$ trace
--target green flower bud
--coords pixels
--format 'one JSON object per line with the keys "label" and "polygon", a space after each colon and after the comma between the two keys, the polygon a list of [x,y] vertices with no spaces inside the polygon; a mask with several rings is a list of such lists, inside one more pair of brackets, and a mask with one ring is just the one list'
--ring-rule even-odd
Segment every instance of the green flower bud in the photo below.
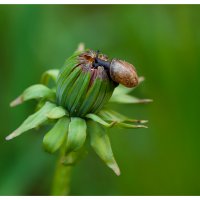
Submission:
{"label": "green flower bud", "polygon": [[[63,107],[68,111],[70,116],[82,117],[89,113],[95,113],[99,111],[109,100],[111,96],[116,85],[110,78],[106,70],[102,66],[94,67],[93,64],[96,57],[97,57],[97,52],[90,50],[81,52],[77,52],[71,57],[67,60],[58,77],[57,82],[57,88],[56,92],[57,104]],[[98,55],[103,60],[108,61],[107,56],[103,55]]]}
{"label": "green flower bud", "polygon": [[[139,82],[139,84],[145,79],[142,77],[137,78],[135,70],[132,71],[131,65],[118,59],[109,60],[106,56],[92,50],[85,51],[82,47],[81,50],[74,53],[66,62],[62,70],[56,69],[52,69],[47,71],[42,75],[40,83],[29,87],[9,105],[12,107],[16,106],[26,101],[34,99],[38,102],[36,108],[36,112],[28,117],[16,130],[6,137],[6,141],[12,139],[30,130],[49,123],[52,127],[45,135],[43,141],[44,149],[51,154],[60,149],[63,157],[62,164],[67,165],[73,165],[79,160],[85,151],[84,146],[85,141],[89,140],[92,147],[97,154],[105,163],[109,167],[118,175],[120,175],[120,171],[113,154],[109,137],[107,133],[107,129],[113,126],[124,128],[129,128],[133,129],[140,128],[148,128],[144,124],[147,120],[138,120],[127,117],[115,111],[109,109],[109,107],[103,108],[108,101],[118,103],[132,104],[135,103],[147,103],[153,101],[149,99],[139,99],[129,94]],[[126,83],[133,83],[131,88],[125,88],[131,85]],[[59,168],[59,173],[64,173]],[[123,84],[118,86],[115,90],[118,83]],[[51,80],[53,85],[48,82]],[[132,73],[129,77],[129,72]]]}

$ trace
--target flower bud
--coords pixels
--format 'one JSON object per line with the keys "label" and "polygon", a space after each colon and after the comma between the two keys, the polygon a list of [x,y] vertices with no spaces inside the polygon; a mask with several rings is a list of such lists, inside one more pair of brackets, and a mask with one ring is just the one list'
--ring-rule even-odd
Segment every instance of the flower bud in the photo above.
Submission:
{"label": "flower bud", "polygon": [[[106,69],[102,66],[94,67],[93,64],[95,59],[98,53],[92,50],[87,50],[89,51],[77,52],[71,57],[67,60],[58,77],[57,82],[57,88],[56,92],[57,104],[67,109],[70,116],[77,116],[82,117],[89,113],[96,113],[107,103],[111,96],[115,87],[115,83],[111,80]],[[98,55],[103,60],[108,61],[107,56],[103,55]]]}

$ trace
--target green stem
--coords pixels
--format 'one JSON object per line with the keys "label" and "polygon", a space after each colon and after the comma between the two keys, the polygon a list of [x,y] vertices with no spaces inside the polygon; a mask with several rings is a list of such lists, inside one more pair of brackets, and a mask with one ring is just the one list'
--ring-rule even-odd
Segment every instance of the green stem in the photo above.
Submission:
{"label": "green stem", "polygon": [[63,148],[61,148],[60,154],[58,160],[55,171],[55,174],[52,187],[51,195],[56,196],[65,196],[69,194],[70,190],[70,177],[73,167],[85,154],[86,153],[83,148],[76,152],[71,152],[66,155],[66,146],[63,146]]}
{"label": "green stem", "polygon": [[67,160],[65,159],[69,159],[64,155],[63,151],[61,151],[56,167],[55,172],[52,189],[51,194],[51,195],[56,196],[65,196],[69,194],[70,190],[70,177],[73,165],[66,164],[62,163]]}

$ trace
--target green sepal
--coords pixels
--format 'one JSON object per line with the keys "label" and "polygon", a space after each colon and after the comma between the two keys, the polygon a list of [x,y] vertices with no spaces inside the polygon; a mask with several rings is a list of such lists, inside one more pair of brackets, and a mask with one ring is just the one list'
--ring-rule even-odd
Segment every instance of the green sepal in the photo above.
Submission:
{"label": "green sepal", "polygon": [[25,101],[33,99],[38,99],[45,98],[49,100],[54,100],[55,102],[55,92],[50,89],[47,87],[41,84],[36,84],[34,85],[33,85],[27,88],[20,96],[10,103],[10,106],[13,107],[22,103]]}
{"label": "green sepal", "polygon": [[[115,88],[114,92],[113,93],[111,98],[110,98],[109,102],[122,103],[148,103],[153,101],[150,99],[141,99],[134,97],[130,95],[127,94],[131,92],[137,87],[132,88],[128,88],[120,84],[119,85],[119,86]],[[144,81],[144,77],[139,77],[139,83],[138,85],[142,83]]]}
{"label": "green sepal", "polygon": [[148,128],[148,127],[144,125],[140,125],[130,124],[125,123],[121,122],[123,123],[117,123],[116,126],[124,128],[136,129],[137,128]]}
{"label": "green sepal", "polygon": [[142,120],[132,119],[125,116],[115,111],[109,109],[105,109],[105,108],[103,109],[96,115],[100,116],[103,120],[112,122],[113,121],[118,122],[116,123],[125,122],[131,122],[140,123],[144,124],[142,123],[146,123],[149,121],[145,120]]}
{"label": "green sepal", "polygon": [[87,155],[88,152],[82,147],[82,149],[81,147],[78,151],[74,152],[71,152],[67,154],[65,155],[67,156],[63,156],[62,161],[61,160],[62,164],[63,164],[67,166],[72,165],[74,165],[78,163],[83,157]]}
{"label": "green sepal", "polygon": [[60,71],[59,69],[50,69],[52,70],[48,70],[43,73],[41,79],[41,83],[45,85],[48,85],[50,79],[51,79],[56,83],[57,78]]}
{"label": "green sepal", "polygon": [[48,118],[53,119],[57,119],[61,118],[66,115],[67,116],[69,116],[69,112],[68,114],[67,110],[60,106],[53,108],[47,115]]}
{"label": "green sepal", "polygon": [[114,122],[108,123],[101,118],[95,114],[90,113],[85,116],[85,117],[93,120],[107,127],[111,127],[117,122]]}
{"label": "green sepal", "polygon": [[39,110],[45,105],[46,101],[46,100],[47,99],[43,98],[37,101],[39,102],[37,103],[35,108],[34,111],[35,112]]}
{"label": "green sepal", "polygon": [[113,154],[110,142],[108,135],[107,135],[104,127],[98,123],[95,122],[91,120],[88,120],[87,123],[87,131],[90,137],[90,143],[92,147],[97,154],[106,164],[106,165],[114,171],[116,175],[120,176],[120,170],[117,164],[113,155]]}
{"label": "green sepal", "polygon": [[80,149],[83,145],[85,141],[86,137],[86,128],[87,128],[85,120],[81,118],[76,117],[72,117],[69,125],[69,129],[67,141],[66,146],[66,153],[68,153],[72,151],[76,151]]}
{"label": "green sepal", "polygon": [[134,97],[130,95],[124,94],[117,95],[113,94],[114,95],[110,98],[109,102],[122,103],[132,103],[130,104],[139,103],[148,103],[153,101],[150,99],[141,99]]}
{"label": "green sepal", "polygon": [[116,112],[112,110],[107,109],[103,109],[98,113],[98,117],[99,116],[103,119],[107,121],[112,121],[121,122],[126,121],[127,117],[122,115],[121,114]]}
{"label": "green sepal", "polygon": [[112,96],[116,96],[124,94],[127,94],[134,90],[134,88],[128,88],[120,84],[115,88],[115,89]]}
{"label": "green sepal", "polygon": [[143,124],[141,123],[146,123],[149,121],[145,120],[139,120],[127,118],[127,117],[123,115],[112,110],[104,109],[102,109],[98,114],[98,116],[102,117],[102,119],[107,121],[114,122],[115,122],[115,125],[119,127],[126,128],[134,129],[137,128],[147,128],[147,126],[134,124],[126,123],[125,122],[139,123]]}
{"label": "green sepal", "polygon": [[52,103],[48,102],[46,102],[44,106],[39,110],[35,113],[29,116],[16,130],[6,137],[6,140],[9,140],[14,138],[31,129],[35,128],[44,123],[48,120],[47,115],[56,105]]}
{"label": "green sepal", "polygon": [[45,135],[43,139],[43,144],[44,148],[47,152],[52,153],[59,149],[66,139],[67,137],[69,123],[70,121],[68,117],[64,117],[59,119],[51,130],[46,134]]}

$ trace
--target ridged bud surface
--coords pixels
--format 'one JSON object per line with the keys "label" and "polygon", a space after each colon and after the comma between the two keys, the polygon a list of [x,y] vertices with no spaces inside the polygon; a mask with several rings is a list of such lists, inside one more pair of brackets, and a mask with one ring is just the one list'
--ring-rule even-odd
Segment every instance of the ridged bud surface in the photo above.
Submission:
{"label": "ridged bud surface", "polygon": [[[67,60],[58,77],[57,82],[57,88],[56,92],[57,104],[66,108],[71,116],[84,116],[89,113],[96,113],[107,103],[111,96],[115,87],[114,82],[110,79],[107,71],[101,66],[94,68],[92,64],[93,63],[97,53],[95,51],[90,50],[79,53],[76,53],[71,57]],[[101,59],[107,61],[107,57],[104,55],[100,55]]]}

